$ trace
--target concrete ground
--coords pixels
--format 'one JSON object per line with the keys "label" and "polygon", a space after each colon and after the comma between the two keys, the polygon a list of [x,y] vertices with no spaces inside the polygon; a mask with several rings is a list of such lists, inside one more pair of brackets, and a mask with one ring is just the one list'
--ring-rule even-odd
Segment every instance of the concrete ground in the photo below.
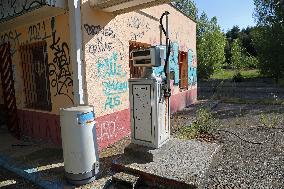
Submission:
{"label": "concrete ground", "polygon": [[170,179],[184,183],[187,183],[189,187],[191,186],[197,186],[201,181],[203,177],[211,163],[213,157],[218,151],[221,147],[218,143],[211,143],[201,142],[197,140],[181,140],[173,138],[164,145],[159,149],[151,150],[147,151],[153,155],[153,161],[145,161],[144,153],[139,153],[140,156],[134,155],[131,156],[127,154],[122,155],[120,158],[116,159],[115,163],[118,164],[123,165],[127,168],[129,168],[165,178]]}
{"label": "concrete ground", "polygon": [[14,173],[2,168],[0,168],[0,188],[3,189],[42,189],[41,187],[37,186],[33,183],[29,181],[28,180],[21,177]]}

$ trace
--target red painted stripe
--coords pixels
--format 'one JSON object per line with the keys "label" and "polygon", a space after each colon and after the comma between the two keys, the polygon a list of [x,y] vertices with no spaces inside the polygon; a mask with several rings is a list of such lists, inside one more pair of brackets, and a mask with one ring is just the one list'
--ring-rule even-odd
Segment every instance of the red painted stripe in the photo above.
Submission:
{"label": "red painted stripe", "polygon": [[[20,128],[24,135],[30,136],[39,139],[43,139],[51,142],[58,145],[61,145],[60,123],[59,116],[60,115],[56,115],[25,110],[18,110]],[[125,137],[130,135],[130,113],[129,109],[125,109],[117,112],[96,118],[96,127],[98,143],[100,150],[107,147],[112,144]],[[182,92],[176,95],[172,96],[171,101],[171,113],[174,113],[195,102],[197,94],[197,88],[192,90]]]}

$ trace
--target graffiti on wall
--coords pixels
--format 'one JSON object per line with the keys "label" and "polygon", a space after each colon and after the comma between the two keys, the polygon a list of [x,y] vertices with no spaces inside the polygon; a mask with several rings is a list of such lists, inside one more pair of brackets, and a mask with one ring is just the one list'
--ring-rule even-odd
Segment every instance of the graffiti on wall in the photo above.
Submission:
{"label": "graffiti on wall", "polygon": [[113,30],[109,27],[105,28],[100,25],[94,25],[84,24],[85,32],[86,30],[87,34],[93,36],[101,33],[102,35],[106,37],[110,37],[115,38],[115,35]]}
{"label": "graffiti on wall", "polygon": [[[179,47],[178,43],[173,43],[172,46],[172,51],[169,58],[171,75],[175,85],[178,85],[179,83],[179,65],[178,61],[179,51]],[[188,52],[188,84],[192,86],[196,85],[197,83],[197,66],[196,57],[191,49],[189,49]],[[162,66],[154,68],[154,71],[155,75],[160,76],[164,75],[164,66]]]}
{"label": "graffiti on wall", "polygon": [[116,123],[115,121],[104,121],[106,122],[99,123],[97,126],[97,138],[99,142],[106,141],[104,140],[109,140],[117,137],[117,134],[123,131],[123,127],[119,127]]}
{"label": "graffiti on wall", "polygon": [[51,86],[56,89],[56,92],[54,96],[57,96],[62,95],[67,97],[72,103],[73,105],[73,92],[69,89],[72,89],[73,83],[72,74],[70,70],[70,66],[71,62],[70,61],[69,48],[67,43],[66,42],[62,42],[60,38],[56,36],[55,24],[55,20],[54,16],[51,20],[52,32],[52,45],[51,43],[50,48],[52,51],[54,56],[52,60],[53,61],[49,63],[49,75],[51,78]]}
{"label": "graffiti on wall", "polygon": [[7,42],[10,42],[10,47],[11,47],[10,49],[12,57],[16,52],[17,50],[17,47],[20,43],[20,38],[22,34],[20,33],[16,30],[11,30],[7,32],[2,34],[0,37],[0,44],[3,44]]}
{"label": "graffiti on wall", "polygon": [[41,40],[45,40],[52,37],[51,36],[50,34],[47,34],[46,30],[46,26],[45,21],[43,21],[38,23],[37,23],[29,26],[28,29],[28,42],[38,41]]}
{"label": "graffiti on wall", "polygon": [[[48,34],[46,30],[47,26],[44,20],[41,22],[28,26],[26,29],[26,30],[28,34],[27,38],[26,43],[28,43],[45,40],[49,38],[51,38],[51,34]],[[23,40],[22,33],[18,32],[16,29],[3,33],[0,37],[0,44],[7,43],[5,42],[10,42],[11,50],[11,54],[12,56],[16,53],[18,48],[17,47],[23,44]]]}
{"label": "graffiti on wall", "polygon": [[97,63],[98,77],[104,81],[102,83],[103,87],[103,91],[106,98],[104,109],[112,109],[122,104],[121,98],[121,94],[127,92],[128,88],[128,82],[126,81],[121,81],[120,82],[121,78],[126,79],[127,73],[122,69],[122,65],[118,63],[119,58],[117,52],[114,52],[109,58],[101,59],[99,59]]}
{"label": "graffiti on wall", "polygon": [[173,77],[172,79],[174,80],[174,84],[177,85],[179,84],[179,66],[178,59],[179,51],[179,47],[178,43],[172,43],[172,50],[169,58],[170,70],[171,74],[172,72]]}
{"label": "graffiti on wall", "polygon": [[143,19],[139,17],[129,17],[127,26],[133,30],[130,35],[130,40],[135,41],[136,41],[143,38],[144,36],[150,29],[149,23],[147,22]]}
{"label": "graffiti on wall", "polygon": [[0,20],[9,18],[10,17],[14,17],[20,15],[24,14],[23,13],[28,11],[39,6],[46,4],[46,0],[0,0]]}
{"label": "graffiti on wall", "polygon": [[188,81],[189,85],[194,86],[197,84],[197,68],[196,57],[191,49],[190,51],[189,49],[188,54]]}
{"label": "graffiti on wall", "polygon": [[[179,47],[178,43],[173,43],[169,59],[170,70],[171,74],[171,79],[174,80],[174,84],[177,85],[179,84],[179,65],[178,61],[179,51]],[[160,76],[164,75],[164,66],[159,66],[161,67],[154,68],[154,71],[155,75]]]}
{"label": "graffiti on wall", "polygon": [[112,28],[108,27],[102,27],[99,25],[84,24],[84,28],[86,32],[89,36],[95,36],[90,44],[89,43],[87,49],[89,53],[95,56],[99,55],[97,54],[99,53],[110,52],[116,47],[121,49],[120,54],[121,58],[123,57],[124,47],[123,43],[117,38]]}

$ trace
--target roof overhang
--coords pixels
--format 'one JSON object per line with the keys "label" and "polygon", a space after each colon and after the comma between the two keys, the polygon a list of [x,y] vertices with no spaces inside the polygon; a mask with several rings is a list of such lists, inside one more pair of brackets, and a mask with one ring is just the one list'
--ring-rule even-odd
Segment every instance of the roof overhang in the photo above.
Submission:
{"label": "roof overhang", "polygon": [[35,22],[62,14],[67,10],[67,1],[65,0],[58,0],[54,1],[46,0],[35,0],[17,1],[13,4],[11,4],[11,2],[7,0],[3,0],[2,4],[0,6],[0,32],[13,29],[15,28]]}
{"label": "roof overhang", "polygon": [[163,4],[171,2],[170,0],[90,0],[90,5],[105,12],[110,12],[116,14],[124,13],[146,8]]}

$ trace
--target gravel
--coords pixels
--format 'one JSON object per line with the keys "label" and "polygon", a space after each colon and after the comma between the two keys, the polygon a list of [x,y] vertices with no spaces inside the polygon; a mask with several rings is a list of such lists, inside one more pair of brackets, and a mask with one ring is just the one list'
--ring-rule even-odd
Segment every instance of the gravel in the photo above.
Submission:
{"label": "gravel", "polygon": [[[261,105],[244,105],[220,103],[213,111],[213,113],[219,126],[213,134],[216,138],[216,142],[223,145],[214,157],[209,167],[199,183],[199,188],[204,189],[264,189],[280,189],[284,188],[284,121],[283,106],[279,106],[273,105],[269,106]],[[189,114],[188,120],[193,119]],[[187,113],[182,116],[187,116]]]}

